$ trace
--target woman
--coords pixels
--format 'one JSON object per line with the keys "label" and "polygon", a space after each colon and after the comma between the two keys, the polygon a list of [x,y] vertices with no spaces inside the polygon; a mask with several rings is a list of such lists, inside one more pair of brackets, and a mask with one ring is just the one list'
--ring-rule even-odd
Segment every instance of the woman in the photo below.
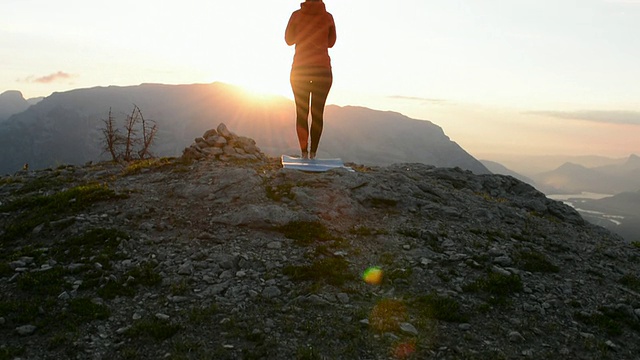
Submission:
{"label": "woman", "polygon": [[[328,48],[333,47],[336,41],[336,29],[332,15],[326,11],[325,4],[320,0],[307,0],[301,4],[301,9],[293,12],[286,28],[285,39],[288,45],[296,45],[290,79],[296,105],[296,129],[303,158],[315,158],[323,126],[323,116],[325,103],[333,80]],[[308,120],[310,107],[312,120],[311,127],[311,146],[308,148],[309,134],[309,125]]]}

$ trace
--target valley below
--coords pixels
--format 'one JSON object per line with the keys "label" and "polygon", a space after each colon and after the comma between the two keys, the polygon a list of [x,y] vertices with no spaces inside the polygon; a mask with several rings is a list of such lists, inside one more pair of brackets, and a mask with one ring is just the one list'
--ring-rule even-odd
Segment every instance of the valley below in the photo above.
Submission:
{"label": "valley below", "polygon": [[[617,197],[613,195],[585,192],[577,194],[547,195],[551,199],[561,201],[577,210],[583,218],[593,224],[604,227],[611,231],[616,233],[629,242],[640,242],[640,213],[634,213],[628,210],[624,211],[612,206],[601,205],[603,201]],[[621,194],[618,197],[625,195]]]}

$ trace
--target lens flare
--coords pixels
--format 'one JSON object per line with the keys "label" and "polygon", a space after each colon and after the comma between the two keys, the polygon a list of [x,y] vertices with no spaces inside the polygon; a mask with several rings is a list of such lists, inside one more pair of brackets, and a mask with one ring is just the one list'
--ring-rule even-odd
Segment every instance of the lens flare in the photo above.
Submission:
{"label": "lens flare", "polygon": [[406,359],[412,356],[416,351],[416,342],[414,338],[412,340],[405,342],[397,344],[393,350],[393,357],[396,359]]}
{"label": "lens flare", "polygon": [[378,285],[380,284],[382,280],[383,272],[379,267],[371,267],[367,269],[366,269],[363,274],[363,279],[367,284],[374,285]]}

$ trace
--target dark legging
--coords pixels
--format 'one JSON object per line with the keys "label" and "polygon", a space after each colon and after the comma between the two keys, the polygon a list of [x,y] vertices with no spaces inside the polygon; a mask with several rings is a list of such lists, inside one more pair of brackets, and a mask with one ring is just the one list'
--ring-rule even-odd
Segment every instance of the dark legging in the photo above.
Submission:
{"label": "dark legging", "polygon": [[301,151],[305,154],[308,150],[309,128],[309,108],[311,108],[311,145],[310,152],[314,154],[316,153],[323,128],[323,117],[324,109],[327,97],[332,84],[332,72],[330,68],[297,68],[292,70],[290,80],[294,95],[296,106],[296,130],[300,145]]}

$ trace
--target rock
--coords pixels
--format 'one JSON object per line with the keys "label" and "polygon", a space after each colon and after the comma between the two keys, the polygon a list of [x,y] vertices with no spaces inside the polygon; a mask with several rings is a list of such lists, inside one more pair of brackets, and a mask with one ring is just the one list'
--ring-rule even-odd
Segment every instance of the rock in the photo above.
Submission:
{"label": "rock", "polygon": [[189,297],[185,296],[172,296],[168,299],[173,303],[182,303],[187,302],[191,299]]}
{"label": "rock", "polygon": [[268,286],[270,287],[266,287],[262,292],[262,296],[268,299],[274,298],[279,296],[282,294],[278,287],[274,286]]}
{"label": "rock", "polygon": [[344,293],[338,293],[337,295],[337,299],[343,304],[348,304],[350,300],[348,294]]}
{"label": "rock", "polygon": [[193,273],[194,269],[193,264],[190,262],[185,262],[185,263],[181,265],[177,272],[180,275],[190,275]]}
{"label": "rock", "polygon": [[[87,310],[97,317],[82,325],[84,333],[56,343],[55,354],[74,354],[79,358],[120,358],[123,354],[141,358],[212,356],[222,358],[293,358],[300,357],[388,359],[396,356],[395,345],[414,351],[410,358],[543,358],[552,360],[597,358],[603,354],[615,359],[633,360],[640,351],[640,334],[630,329],[640,312],[633,285],[639,273],[638,250],[602,228],[577,221],[570,209],[506,175],[477,175],[458,169],[416,164],[400,164],[378,167],[354,164],[355,172],[308,173],[281,168],[277,158],[264,157],[253,140],[217,129],[197,138],[184,152],[198,155],[200,160],[158,159],[160,165],[96,163],[89,168],[38,170],[12,177],[0,177],[0,199],[4,203],[36,196],[46,198],[81,184],[102,184],[122,196],[95,202],[79,211],[70,207],[50,216],[40,233],[25,229],[24,236],[3,243],[4,264],[0,263],[0,292],[12,309],[14,301],[28,300],[30,316],[45,324],[58,316]],[[24,358],[51,358],[49,342],[34,338],[45,328],[36,328],[34,335],[22,337],[15,328],[23,324],[12,310],[0,317],[0,326],[8,349],[25,349]],[[175,337],[157,341],[131,336],[128,330],[163,318],[161,325],[181,326]],[[517,260],[524,251],[561,266],[559,273],[532,271]],[[0,210],[0,237],[6,237],[7,225],[21,224],[33,209],[25,205],[21,210]],[[591,321],[602,315],[617,319],[626,332],[605,344],[606,331]],[[386,269],[387,281],[373,287],[359,279],[364,269],[376,266]],[[432,315],[446,314],[467,316],[467,324],[431,319]],[[54,279],[50,291],[42,279]],[[368,330],[370,315],[377,328]],[[83,238],[90,230],[101,236]],[[38,192],[20,193],[36,185]],[[78,197],[70,204],[80,204],[86,200]],[[89,307],[76,308],[89,299]],[[26,223],[33,227],[44,220]],[[365,350],[352,344],[367,344]]]}
{"label": "rock", "polygon": [[532,357],[534,356],[534,352],[533,349],[526,349],[521,352],[522,356],[531,358]]}
{"label": "rock", "polygon": [[525,339],[520,333],[516,331],[513,331],[508,334],[509,341],[512,342],[516,343],[520,343],[525,341]]}
{"label": "rock", "polygon": [[22,268],[26,268],[27,264],[25,261],[21,260],[17,260],[9,263],[9,266],[13,269]]}
{"label": "rock", "polygon": [[220,123],[217,128],[217,133],[224,137],[224,138],[228,139],[232,138],[232,134],[228,129],[224,123]]}
{"label": "rock", "polygon": [[230,131],[224,123],[220,123],[216,129],[207,130],[202,137],[196,138],[193,144],[183,150],[183,158],[197,160],[209,158],[221,161],[228,161],[232,159],[250,160],[255,161],[266,158],[265,156],[256,145],[254,140],[244,137],[238,136]]}
{"label": "rock", "polygon": [[492,268],[493,272],[495,272],[502,275],[506,276],[510,276],[512,274],[509,271],[502,268],[498,266],[493,266]]}
{"label": "rock", "polygon": [[509,256],[505,255],[495,257],[493,261],[494,263],[504,267],[507,267],[513,264],[513,263],[512,259]]}
{"label": "rock", "polygon": [[37,327],[32,325],[22,325],[24,326],[17,327],[15,330],[19,335],[24,336],[31,335],[36,331]]}
{"label": "rock", "polygon": [[121,335],[127,332],[131,327],[132,326],[123,326],[125,327],[121,327],[116,330],[116,334]]}
{"label": "rock", "polygon": [[157,319],[162,320],[169,320],[170,318],[170,316],[162,313],[156,313],[155,316]]}
{"label": "rock", "polygon": [[204,133],[203,137],[205,140],[218,134],[218,132],[214,129],[209,129]]}
{"label": "rock", "polygon": [[411,324],[406,322],[402,322],[401,324],[400,322],[400,330],[406,333],[413,335],[418,335],[418,330]]}

